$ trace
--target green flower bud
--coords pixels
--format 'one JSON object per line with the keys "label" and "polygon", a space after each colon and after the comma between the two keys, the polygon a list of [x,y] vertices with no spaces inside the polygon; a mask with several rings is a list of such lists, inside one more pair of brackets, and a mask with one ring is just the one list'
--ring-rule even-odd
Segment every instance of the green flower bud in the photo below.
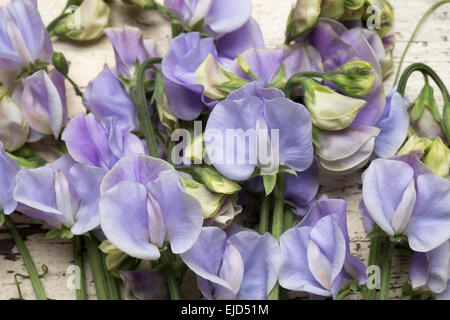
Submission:
{"label": "green flower bud", "polygon": [[150,0],[123,0],[124,3],[130,5],[135,5],[141,8],[154,8],[154,1]]}
{"label": "green flower bud", "polygon": [[364,60],[356,60],[354,61],[348,62],[332,72],[331,74],[345,73],[355,75],[353,74],[358,74],[367,72],[373,69],[373,65],[370,63]]}
{"label": "green flower bud", "polygon": [[344,2],[345,8],[355,11],[360,9],[365,4],[365,0],[345,0]]}
{"label": "green flower bud", "polygon": [[57,70],[63,75],[65,76],[68,74],[69,70],[68,64],[66,59],[63,53],[59,52],[55,52],[52,57],[52,63]]}
{"label": "green flower bud", "polygon": [[135,258],[129,256],[118,249],[108,240],[104,240],[99,246],[99,248],[102,252],[106,254],[106,265],[107,269],[111,272],[114,277],[120,278],[120,271],[131,270],[136,269],[139,263],[139,260]]}
{"label": "green flower bud", "polygon": [[254,79],[256,80],[260,80],[254,74],[251,70],[251,68],[247,61],[245,60],[241,54],[237,54],[237,57],[238,65],[242,72],[248,75]]}
{"label": "green flower bud", "polygon": [[233,194],[241,190],[241,186],[235,182],[224,177],[219,173],[215,169],[206,167],[196,167],[194,168],[189,168],[183,169],[188,173],[198,182],[203,184],[211,191],[216,193],[225,194]]}
{"label": "green flower bud", "polygon": [[434,97],[434,90],[427,82],[423,88],[421,92],[415,102],[413,103],[411,111],[412,115],[412,120],[417,121],[422,115],[426,108],[431,113],[437,123],[441,121],[441,117],[438,105]]}
{"label": "green flower bud", "polygon": [[444,139],[445,135],[441,126],[435,119],[429,110],[425,109],[422,114],[418,120],[413,119],[414,114],[413,113],[413,109],[412,106],[409,110],[410,124],[410,131],[419,136],[424,137],[429,139],[433,139],[438,136]]}
{"label": "green flower bud", "polygon": [[[214,57],[210,54],[198,68],[195,73],[196,82],[204,86],[204,95],[214,100],[220,100],[225,98],[231,92],[239,88],[248,83],[248,82],[221,67]],[[241,57],[241,61],[244,61]]]}
{"label": "green flower bud", "polygon": [[439,137],[436,137],[432,143],[428,147],[422,159],[422,162],[437,175],[445,178],[449,175],[450,155],[450,150],[443,142]]}
{"label": "green flower bud", "polygon": [[292,40],[299,37],[305,36],[312,28],[316,23],[320,15],[321,9],[321,0],[297,0],[295,7],[292,10],[288,19],[287,28],[287,39]]}
{"label": "green flower bud", "polygon": [[397,154],[399,155],[408,154],[412,152],[413,151],[424,151],[431,145],[432,141],[428,139],[414,135],[412,135],[398,152]]}
{"label": "green flower bud", "polygon": [[78,41],[87,41],[96,39],[102,36],[104,32],[104,28],[107,27],[109,21],[110,9],[108,5],[102,0],[84,0],[82,4],[60,24],[53,30],[54,34]]}
{"label": "green flower bud", "polygon": [[369,28],[374,28],[381,38],[387,35],[391,28],[394,20],[394,12],[393,8],[388,1],[384,0],[367,0],[365,4],[364,10],[365,14],[363,18]]}
{"label": "green flower bud", "polygon": [[206,156],[205,151],[204,153],[205,147],[204,149],[203,135],[202,135],[195,137],[191,144],[187,146],[184,153],[184,157],[196,164],[202,164],[205,156]]}
{"label": "green flower bud", "polygon": [[344,15],[345,11],[345,5],[344,7],[345,0],[322,0],[321,8],[321,12],[320,16],[323,17],[338,20]]}
{"label": "green flower bud", "polygon": [[203,211],[203,215],[204,219],[211,218],[215,216],[221,207],[227,196],[223,194],[214,193],[209,190],[202,184],[192,180],[182,177],[182,178],[185,183],[185,188],[186,192],[198,200],[201,205]]}
{"label": "green flower bud", "polygon": [[327,79],[332,82],[341,89],[348,95],[354,97],[363,97],[369,94],[373,87],[375,79],[374,75],[370,73],[363,74],[339,74]]}
{"label": "green flower bud", "polygon": [[366,105],[366,101],[345,96],[336,92],[329,88],[320,84],[313,79],[305,78],[301,80],[305,91],[305,103],[310,113],[313,124],[320,129],[329,130],[340,130],[348,127],[353,121],[360,110]]}
{"label": "green flower bud", "polygon": [[205,221],[205,226],[215,226],[224,229],[228,227],[233,221],[236,216],[240,214],[243,210],[242,206],[241,206],[236,203],[236,196],[226,196],[226,199],[222,205],[219,211],[211,218]]}

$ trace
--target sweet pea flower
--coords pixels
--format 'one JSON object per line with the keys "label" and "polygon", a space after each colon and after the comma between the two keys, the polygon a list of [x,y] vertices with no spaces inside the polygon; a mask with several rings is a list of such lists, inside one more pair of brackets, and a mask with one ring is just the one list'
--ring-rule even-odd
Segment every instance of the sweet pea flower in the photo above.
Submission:
{"label": "sweet pea flower", "polygon": [[23,169],[17,175],[17,180],[13,198],[20,203],[18,211],[24,214],[46,222],[53,227],[59,229],[66,228],[76,235],[80,235],[98,227],[100,222],[98,205],[100,197],[100,184],[107,171],[104,169],[75,163],[67,154],[56,161],[46,166],[35,169]]}
{"label": "sweet pea flower", "polygon": [[133,257],[148,260],[157,260],[160,256],[160,250],[167,240],[170,244],[172,252],[176,254],[183,253],[193,246],[201,231],[203,220],[202,208],[199,202],[185,191],[184,185],[178,172],[165,161],[142,155],[135,155],[122,158],[105,177],[101,185],[100,216],[102,230],[109,241],[121,251]]}
{"label": "sweet pea flower", "polygon": [[[17,76],[23,68],[28,68],[30,64],[34,64],[39,61],[50,63],[53,51],[50,37],[37,9],[36,4],[31,1],[25,0],[11,0],[6,6],[0,7],[0,46],[2,49],[0,53],[0,69],[5,69],[11,72]],[[0,79],[4,83],[4,79]]]}
{"label": "sweet pea flower", "polygon": [[136,62],[142,63],[146,60],[152,57],[158,57],[159,55],[154,41],[149,39],[144,40],[141,31],[137,28],[127,27],[122,29],[110,28],[105,29],[105,34],[109,39],[113,46],[115,55],[116,65],[116,72],[127,79],[132,79],[135,77],[136,69]]}
{"label": "sweet pea flower", "polygon": [[0,182],[2,186],[0,193],[0,211],[8,215],[12,213],[16,209],[17,203],[13,196],[13,192],[16,184],[16,176],[20,169],[18,164],[12,159],[7,155],[3,149],[3,144],[0,140]]}
{"label": "sweet pea flower", "polygon": [[370,126],[351,126],[343,130],[337,131],[320,131],[318,135],[320,142],[320,147],[315,150],[315,153],[321,166],[325,169],[332,172],[345,173],[361,168],[368,162],[373,152],[376,138],[381,130]]}
{"label": "sweet pea flower", "polygon": [[380,129],[380,133],[376,139],[374,148],[374,152],[380,157],[385,158],[391,157],[395,155],[404,142],[408,134],[409,120],[407,109],[408,102],[397,91],[396,87],[391,91],[386,100],[386,106],[381,117],[378,121],[376,125]]}
{"label": "sweet pea flower", "polygon": [[309,42],[321,55],[325,73],[333,71],[348,62],[356,60],[364,60],[368,62],[373,66],[373,70],[369,71],[374,77],[374,84],[370,93],[363,98],[367,103],[357,115],[352,125],[359,126],[375,126],[382,114],[386,103],[384,91],[382,83],[382,70],[380,64],[379,58],[375,53],[374,46],[378,45],[383,46],[381,39],[374,36],[371,45],[367,39],[368,35],[364,29],[359,27],[348,29],[342,24],[336,21],[327,19],[319,19],[316,26],[307,37]]}
{"label": "sweet pea flower", "polygon": [[[264,170],[266,174],[275,174],[278,170],[278,165],[284,165],[296,171],[303,171],[310,167],[313,161],[312,134],[312,127],[309,114],[304,106],[285,98],[284,93],[276,88],[266,88],[263,81],[257,81],[246,85],[230,94],[213,109],[206,125],[205,136],[205,147],[210,160],[215,168],[224,176],[230,179],[239,181],[248,179],[257,167]],[[237,137],[236,146],[234,141]]]}
{"label": "sweet pea flower", "polygon": [[281,264],[279,278],[280,285],[288,290],[309,292],[311,294],[336,298],[341,288],[350,283],[354,279],[358,279],[360,284],[364,284],[367,279],[365,265],[357,258],[350,253],[346,216],[346,204],[344,200],[336,199],[329,199],[324,195],[311,209],[302,222],[285,232],[280,238],[281,258]]}
{"label": "sweet pea flower", "polygon": [[423,152],[413,152],[408,155],[403,155],[388,159],[378,159],[373,161],[369,167],[363,174],[362,200],[360,204],[360,210],[364,217],[366,229],[370,232],[373,223],[375,223],[390,236],[404,235],[408,237],[408,242],[411,249],[418,252],[427,252],[434,249],[450,238],[450,182],[445,179],[434,174],[420,162]]}
{"label": "sweet pea flower", "polygon": [[53,134],[54,138],[58,138],[61,130],[67,119],[64,79],[62,75],[57,71],[53,69],[52,73],[48,74],[43,70],[39,70],[22,81],[23,89],[21,104],[24,116],[29,126],[41,135],[49,135]]}
{"label": "sweet pea flower", "polygon": [[441,245],[434,249],[428,252],[416,252],[413,257],[409,274],[412,287],[414,290],[423,289],[428,289],[436,294],[437,299],[447,300],[450,299],[450,290],[449,286],[450,280],[450,241],[446,241]]}
{"label": "sweet pea flower", "polygon": [[61,138],[66,144],[69,153],[75,161],[88,165],[110,170],[117,162],[121,158],[128,155],[145,154],[146,152],[143,144],[139,138],[133,134],[126,131],[121,131],[117,125],[117,120],[114,118],[107,118],[104,123],[99,122],[91,112],[88,115],[80,114],[72,118],[66,127]]}
{"label": "sweet pea flower", "polygon": [[186,34],[181,34],[170,42],[170,49],[162,61],[162,73],[164,77],[164,85],[169,102],[171,110],[177,117],[183,120],[192,120],[196,119],[207,105],[211,104],[211,100],[207,100],[203,93],[204,89],[203,85],[197,83],[195,77],[195,73],[198,68],[210,54],[215,59],[222,62],[218,55],[213,38],[201,38],[199,32],[193,32]]}
{"label": "sweet pea flower", "polygon": [[0,86],[0,140],[3,144],[4,149],[8,151],[14,151],[18,149],[27,141],[29,134],[29,127],[24,117],[19,104],[15,102],[9,94],[5,92],[3,96],[2,89]]}
{"label": "sweet pea flower", "polygon": [[98,39],[104,34],[104,30],[108,24],[109,20],[110,10],[109,6],[102,0],[83,0],[80,6],[61,23],[53,29],[54,34],[78,41],[86,41]]}
{"label": "sweet pea flower", "polygon": [[198,287],[206,299],[247,300],[265,300],[277,281],[280,255],[277,241],[268,233],[261,235],[253,231],[242,231],[229,235],[224,231],[216,227],[204,227],[198,240],[193,247],[181,255],[182,260],[197,276]]}
{"label": "sweet pea flower", "polygon": [[113,117],[117,119],[117,126],[123,131],[127,130],[132,131],[138,129],[138,122],[136,109],[127,92],[123,84],[107,65],[105,65],[101,73],[93,80],[89,84],[83,94],[83,103],[87,108],[91,112],[99,119],[103,121],[105,118]]}
{"label": "sweet pea flower", "polygon": [[165,0],[163,5],[167,8],[181,20],[185,24],[190,28],[203,21],[203,31],[211,34],[218,38],[223,35],[237,30],[244,26],[251,17],[252,5],[251,0],[206,0],[202,1],[192,0],[185,1],[175,0]]}

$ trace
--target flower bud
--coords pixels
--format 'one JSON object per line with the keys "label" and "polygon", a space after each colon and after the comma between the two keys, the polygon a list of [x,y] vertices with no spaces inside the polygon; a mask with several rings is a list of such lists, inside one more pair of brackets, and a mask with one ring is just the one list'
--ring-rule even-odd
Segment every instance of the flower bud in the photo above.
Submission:
{"label": "flower bud", "polygon": [[55,52],[52,57],[52,63],[57,70],[63,75],[65,76],[68,74],[69,70],[68,64],[66,59],[63,53],[59,52]]}
{"label": "flower bud", "polygon": [[197,168],[191,168],[184,170],[191,175],[196,181],[201,183],[205,185],[210,191],[221,194],[233,194],[241,190],[240,185],[235,182],[224,177],[214,169],[205,167],[201,168],[195,167]]}
{"label": "flower bud", "polygon": [[359,9],[365,4],[365,0],[345,0],[345,2],[344,4],[346,9],[352,10],[354,11]]}
{"label": "flower bud", "polygon": [[420,151],[418,150],[424,151],[431,145],[432,141],[426,138],[420,137],[416,135],[412,135],[398,152],[397,155],[409,154],[413,151]]}
{"label": "flower bud", "polygon": [[436,137],[426,150],[425,154],[422,159],[422,162],[437,175],[445,178],[449,175],[450,155],[450,150],[443,142],[439,137]]}
{"label": "flower bud", "polygon": [[331,89],[318,83],[314,80],[305,78],[302,81],[305,92],[305,103],[310,113],[313,124],[320,129],[329,130],[340,130],[348,127],[353,121],[360,110],[366,105],[366,101],[359,99],[351,98],[335,92]]}
{"label": "flower bud", "polygon": [[191,144],[187,146],[184,153],[184,157],[188,159],[196,164],[202,164],[205,156],[207,156],[206,152],[204,152],[205,148],[204,149],[203,135],[198,135],[200,136],[195,137]]}
{"label": "flower bud", "polygon": [[391,28],[394,20],[394,12],[393,8],[388,1],[384,0],[367,0],[365,4],[365,14],[363,18],[366,22],[369,28],[371,27],[373,29],[375,26],[375,29],[381,38],[387,35]]}
{"label": "flower bud", "polygon": [[337,69],[332,72],[332,74],[342,73],[355,75],[356,74],[364,73],[369,71],[373,69],[373,65],[370,63],[364,60],[355,60],[346,63]]}
{"label": "flower bud", "polygon": [[120,272],[124,270],[128,270],[133,269],[139,264],[139,260],[135,258],[129,256],[125,253],[116,248],[109,240],[105,240],[99,245],[99,249],[104,253],[105,253],[106,257],[105,256],[107,270],[112,273],[114,277],[120,278]]}
{"label": "flower bud", "polygon": [[140,7],[141,8],[145,8],[153,9],[154,7],[154,1],[150,0],[121,0],[126,4],[131,5],[135,5]]}
{"label": "flower bud", "polygon": [[[214,100],[219,100],[224,99],[230,92],[239,88],[248,83],[248,82],[229,72],[222,68],[215,58],[210,53],[205,61],[200,65],[195,73],[196,82],[204,86],[204,95]],[[249,65],[246,70],[250,68]],[[245,61],[242,58],[241,61]]]}
{"label": "flower bud", "polygon": [[96,39],[102,36],[104,32],[104,28],[108,25],[110,10],[109,6],[102,0],[84,0],[81,5],[60,24],[53,30],[54,34],[78,41],[87,41]]}
{"label": "flower bud", "polygon": [[14,102],[7,92],[5,88],[0,87],[0,140],[3,144],[6,151],[14,151],[20,148],[27,140],[29,133],[29,127],[25,120],[20,107],[18,104]]}
{"label": "flower bud", "polygon": [[243,207],[237,204],[234,196],[227,195],[225,200],[220,209],[213,217],[205,221],[205,225],[218,227],[222,229],[226,229],[233,222],[234,218],[238,215],[243,211]]}
{"label": "flower bud", "polygon": [[345,9],[345,5],[344,7],[345,0],[322,0],[320,17],[323,17],[338,20],[344,15]]}
{"label": "flower bud", "polygon": [[375,76],[369,72],[364,74],[339,74],[327,79],[332,82],[341,89],[347,94],[353,97],[363,97],[369,94],[373,87],[375,80]]}
{"label": "flower bud", "polygon": [[214,193],[210,191],[202,184],[192,180],[182,177],[185,184],[185,188],[186,192],[198,200],[202,207],[203,215],[204,219],[208,219],[214,217],[217,213],[221,207],[227,195],[222,194]]}
{"label": "flower bud", "polygon": [[295,7],[292,10],[289,17],[287,25],[287,39],[293,40],[296,38],[304,36],[308,33],[315,24],[320,14],[321,10],[321,0],[297,0]]}

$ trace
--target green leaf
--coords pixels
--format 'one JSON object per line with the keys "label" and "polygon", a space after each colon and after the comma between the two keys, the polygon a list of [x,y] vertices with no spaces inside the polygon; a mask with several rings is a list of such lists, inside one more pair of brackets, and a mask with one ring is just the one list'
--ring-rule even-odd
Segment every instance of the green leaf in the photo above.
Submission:
{"label": "green leaf", "polygon": [[280,166],[278,172],[281,173],[287,173],[293,175],[297,177],[298,175],[296,171],[288,167],[284,166]]}
{"label": "green leaf", "polygon": [[273,191],[276,184],[277,176],[278,175],[264,175],[263,178],[264,186],[266,194],[267,195],[271,194]]}
{"label": "green leaf", "polygon": [[61,233],[61,238],[64,239],[70,239],[74,237],[74,234],[68,229],[63,229]]}

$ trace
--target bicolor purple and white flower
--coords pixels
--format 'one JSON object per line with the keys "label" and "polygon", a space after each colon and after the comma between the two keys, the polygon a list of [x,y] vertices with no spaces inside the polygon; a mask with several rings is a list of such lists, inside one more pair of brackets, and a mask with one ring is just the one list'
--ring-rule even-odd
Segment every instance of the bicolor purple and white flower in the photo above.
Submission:
{"label": "bicolor purple and white flower", "polygon": [[197,276],[198,286],[204,297],[209,300],[216,299],[261,300],[267,299],[268,295],[277,282],[280,258],[279,246],[276,240],[268,233],[261,235],[253,231],[240,231],[230,234],[216,227],[204,227],[198,240],[192,248],[181,255],[182,260]]}
{"label": "bicolor purple and white flower", "polygon": [[108,173],[101,184],[100,214],[101,222],[101,227],[106,237],[120,250],[133,257],[148,260],[157,260],[160,256],[160,250],[169,241],[173,253],[178,254],[185,252],[194,245],[201,231],[203,220],[203,213],[200,203],[193,197],[187,193],[178,172],[165,161],[143,155],[124,156]]}
{"label": "bicolor purple and white flower", "polygon": [[344,200],[336,199],[329,199],[324,195],[311,209],[302,222],[285,232],[280,238],[281,256],[281,265],[279,277],[279,282],[281,286],[289,290],[309,293],[315,295],[337,297],[339,290],[357,278],[361,285],[367,281],[366,267],[361,261],[350,253],[346,214],[346,204]]}

